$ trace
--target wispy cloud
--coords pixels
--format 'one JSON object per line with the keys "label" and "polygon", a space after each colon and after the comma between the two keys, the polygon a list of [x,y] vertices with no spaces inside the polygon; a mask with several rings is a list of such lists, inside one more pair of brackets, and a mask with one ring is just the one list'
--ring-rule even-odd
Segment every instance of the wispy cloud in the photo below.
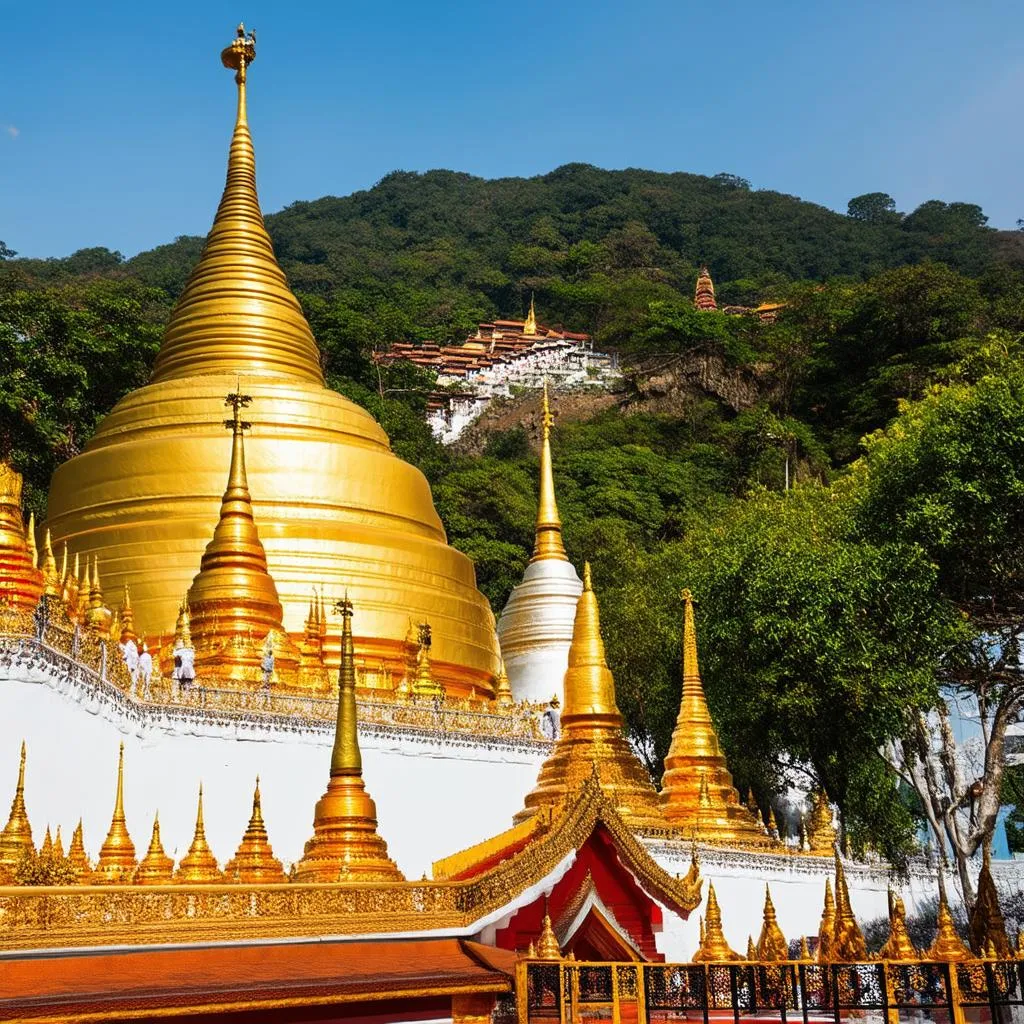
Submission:
{"label": "wispy cloud", "polygon": [[12,124],[9,124],[4,126],[6,132],[12,140],[17,139],[20,134],[20,129],[16,126]]}

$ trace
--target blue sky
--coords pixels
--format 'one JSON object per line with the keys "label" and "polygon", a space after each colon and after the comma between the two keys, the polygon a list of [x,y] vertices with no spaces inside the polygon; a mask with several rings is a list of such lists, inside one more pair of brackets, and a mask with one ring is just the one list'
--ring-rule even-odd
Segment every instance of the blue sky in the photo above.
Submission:
{"label": "blue sky", "polygon": [[76,4],[0,0],[0,239],[26,256],[62,256],[84,246],[105,245],[129,255],[184,234],[205,234],[220,192],[233,108],[233,84],[217,58],[240,17],[258,31],[258,57],[250,78],[250,119],[257,147],[261,198],[268,213],[293,201],[368,188],[389,170],[449,167],[489,177],[540,174],[568,161],[714,174],[722,170],[842,211],[851,195],[886,190],[905,211],[930,198],[981,203],[995,226],[1010,227],[1023,215],[1024,4],[1017,0],[939,0],[693,3],[688,0],[455,2],[205,2]]}

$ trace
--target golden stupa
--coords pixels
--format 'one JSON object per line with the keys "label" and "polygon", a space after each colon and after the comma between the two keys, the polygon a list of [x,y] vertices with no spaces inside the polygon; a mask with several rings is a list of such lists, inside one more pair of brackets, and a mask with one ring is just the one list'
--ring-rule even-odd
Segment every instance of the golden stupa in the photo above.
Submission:
{"label": "golden stupa", "polygon": [[125,396],[101,424],[83,452],[55,471],[49,494],[48,523],[55,544],[67,543],[88,561],[98,556],[105,583],[112,594],[131,584],[134,613],[150,635],[169,634],[217,518],[223,484],[222,400],[226,393],[245,390],[261,410],[246,453],[256,517],[290,636],[300,641],[312,587],[346,587],[361,609],[357,654],[402,676],[405,629],[410,616],[433,625],[433,672],[451,694],[491,696],[498,655],[492,611],[477,587],[471,561],[448,544],[423,474],[394,455],[385,432],[366,411],[325,386],[316,342],[275,258],[262,218],[256,189],[254,152],[246,112],[246,69],[255,57],[255,40],[241,32],[221,56],[238,84],[238,105],[224,192],[203,253],[174,309],[149,384]]}
{"label": "golden stupa", "polygon": [[674,826],[705,841],[761,848],[773,845],[735,789],[709,713],[700,674],[692,596],[686,589],[683,593],[684,624],[681,704],[666,760],[660,797],[665,819]]}

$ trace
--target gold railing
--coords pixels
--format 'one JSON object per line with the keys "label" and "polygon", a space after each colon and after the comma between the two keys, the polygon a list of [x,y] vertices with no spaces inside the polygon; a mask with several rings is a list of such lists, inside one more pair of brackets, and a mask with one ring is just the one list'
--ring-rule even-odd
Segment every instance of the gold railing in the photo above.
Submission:
{"label": "gold railing", "polygon": [[681,1021],[780,1021],[854,1021],[896,1024],[900,1021],[1016,1024],[1024,1019],[1024,960],[975,960],[957,963],[877,961],[853,964],[797,962],[767,963],[754,962],[653,964],[521,960],[516,969],[516,1014],[519,1024],[674,1024]]}
{"label": "gold railing", "polygon": [[[174,686],[156,671],[147,686],[132,678],[116,646],[98,643],[83,630],[73,632],[51,624],[40,630],[30,615],[13,622],[9,616],[0,623],[0,662],[9,665],[48,665],[91,695],[122,706],[132,717],[146,718],[178,713],[262,725],[285,719],[288,728],[333,729],[337,714],[337,701],[331,697],[258,689],[246,690],[204,685],[202,677],[185,690]],[[423,735],[424,739],[491,740],[544,751],[551,745],[539,728],[539,708],[527,702],[493,709],[467,698],[432,698],[424,696],[382,693],[371,696],[357,695],[360,725],[380,732],[398,731]]]}

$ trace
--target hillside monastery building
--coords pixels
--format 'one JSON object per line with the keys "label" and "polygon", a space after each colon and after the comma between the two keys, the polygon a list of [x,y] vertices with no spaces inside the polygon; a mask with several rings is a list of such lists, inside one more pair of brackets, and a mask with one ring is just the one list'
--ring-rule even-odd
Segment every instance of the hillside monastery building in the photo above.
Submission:
{"label": "hillside monastery building", "polygon": [[[0,800],[0,934],[0,1019],[27,1020],[500,1021],[737,1019],[742,1007],[760,1006],[766,1019],[838,1020],[926,1004],[960,1022],[968,1005],[995,1013],[1024,982],[992,894],[1021,887],[1021,874],[985,864],[970,950],[952,928],[955,879],[921,857],[895,892],[888,865],[842,856],[829,799],[819,790],[799,835],[780,835],[771,809],[736,791],[705,698],[699,662],[700,609],[683,593],[680,709],[661,778],[654,781],[625,736],[588,565],[576,570],[564,551],[551,462],[551,409],[546,389],[535,547],[526,575],[497,620],[477,587],[472,562],[448,545],[424,476],[398,458],[371,416],[324,385],[316,343],[275,259],[259,207],[245,95],[256,41],[242,29],[221,56],[237,82],[237,110],[223,195],[203,253],[173,312],[149,383],[121,399],[84,450],[54,474],[45,522],[24,521],[18,470],[0,460]],[[523,323],[495,323],[481,348],[536,354],[536,379],[588,372],[589,339],[544,332],[532,315]],[[927,950],[913,948],[904,919],[941,892],[938,934]],[[891,928],[881,959],[869,960],[861,925],[886,916]]]}

